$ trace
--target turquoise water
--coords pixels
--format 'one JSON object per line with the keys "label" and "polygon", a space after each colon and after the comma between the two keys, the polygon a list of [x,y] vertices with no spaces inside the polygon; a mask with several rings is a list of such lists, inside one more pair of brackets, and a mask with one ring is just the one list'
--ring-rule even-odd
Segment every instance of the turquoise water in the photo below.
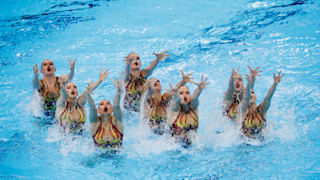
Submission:
{"label": "turquoise water", "polygon": [[[99,178],[110,179],[260,179],[318,179],[320,175],[320,145],[319,141],[320,81],[320,3],[316,1],[244,1],[209,1],[166,1],[162,0],[110,1],[19,1],[5,0],[0,3],[0,85],[2,91],[0,97],[0,178],[53,179]],[[152,53],[168,50],[172,57],[164,63],[160,63],[152,76],[157,77],[161,80],[163,89],[167,89],[169,83],[176,84],[180,79],[179,69],[193,73],[196,80],[203,74],[209,77],[210,83],[201,95],[199,108],[200,124],[195,142],[191,148],[185,149],[174,143],[170,137],[153,135],[138,114],[125,113],[124,122],[125,127],[123,149],[116,155],[108,154],[96,149],[88,131],[90,126],[88,121],[85,125],[87,131],[81,136],[68,136],[60,132],[58,127],[44,123],[39,110],[39,99],[32,95],[31,83],[33,75],[32,66],[48,58],[53,60],[57,69],[56,75],[66,74],[69,70],[68,58],[77,59],[74,81],[82,93],[89,81],[99,77],[99,68],[109,69],[113,78],[119,77],[124,67],[123,57],[135,50],[140,56],[144,68],[154,59]],[[247,73],[247,65],[260,66],[263,75],[257,81],[255,87],[258,103],[262,101],[273,81],[273,73],[281,70],[286,75],[277,88],[267,117],[268,124],[265,134],[266,142],[246,142],[240,138],[238,128],[222,116],[221,103],[233,67],[239,67],[241,75]],[[116,90],[108,78],[95,92],[93,96],[96,102],[104,98],[112,100]]]}

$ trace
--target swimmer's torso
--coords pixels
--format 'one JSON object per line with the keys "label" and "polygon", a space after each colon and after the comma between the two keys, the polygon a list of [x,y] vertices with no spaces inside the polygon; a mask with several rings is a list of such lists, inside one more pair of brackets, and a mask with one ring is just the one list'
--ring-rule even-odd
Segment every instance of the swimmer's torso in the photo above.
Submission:
{"label": "swimmer's torso", "polygon": [[261,109],[262,109],[262,106],[260,105],[254,110],[247,110],[245,117],[242,124],[242,128],[244,135],[248,136],[246,137],[251,137],[253,136],[261,133],[262,129],[264,129],[266,125],[266,121]]}
{"label": "swimmer's torso", "polygon": [[224,115],[225,115],[229,118],[233,120],[235,120],[238,112],[238,107],[242,99],[242,92],[241,94],[239,93],[234,92],[233,99],[227,106],[227,108],[225,110]]}
{"label": "swimmer's torso", "polygon": [[82,128],[86,120],[86,118],[85,109],[80,105],[78,104],[74,107],[69,108],[67,105],[66,107],[62,112],[60,116],[60,120],[59,122],[62,127],[70,127],[68,128],[72,131],[77,130]]}
{"label": "swimmer's torso", "polygon": [[147,105],[149,114],[148,119],[149,117],[149,126],[152,128],[159,129],[163,128],[163,123],[166,123],[167,119],[167,112],[168,102],[170,98],[169,95],[169,93],[164,93],[166,94],[162,95],[160,101],[158,101],[154,100],[151,96],[151,98],[147,100]]}
{"label": "swimmer's torso", "polygon": [[197,110],[194,110],[190,108],[191,109],[187,112],[183,112],[181,111],[177,112],[173,112],[172,117],[176,117],[174,119],[174,121],[171,127],[173,132],[173,135],[181,135],[186,133],[190,131],[190,130],[197,131],[199,123],[198,120],[198,114]]}
{"label": "swimmer's torso", "polygon": [[60,89],[59,77],[56,77],[54,83],[50,84],[49,84],[42,79],[40,81],[40,88],[38,91],[40,94],[44,102],[44,110],[49,110],[54,112],[56,108],[56,102],[60,95],[61,94]]}
{"label": "swimmer's torso", "polygon": [[129,76],[129,80],[126,83],[126,91],[124,107],[128,109],[131,109],[138,112],[140,104],[139,103],[144,90],[145,79],[141,72],[139,76],[140,77],[135,77],[130,74]]}
{"label": "swimmer's torso", "polygon": [[[106,123],[104,122],[103,117],[99,117],[98,122],[92,127],[91,132],[93,138],[96,145],[103,148],[111,147],[112,148],[120,147],[122,145],[123,133],[123,127],[121,122],[119,121],[115,122],[114,116],[110,116],[108,122]],[[97,130],[94,132],[93,128]]]}

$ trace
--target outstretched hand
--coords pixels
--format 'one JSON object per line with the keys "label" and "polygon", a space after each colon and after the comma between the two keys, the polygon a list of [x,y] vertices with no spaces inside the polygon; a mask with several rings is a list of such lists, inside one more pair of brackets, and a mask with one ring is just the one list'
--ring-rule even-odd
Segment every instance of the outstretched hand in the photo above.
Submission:
{"label": "outstretched hand", "polygon": [[88,93],[92,94],[91,93],[93,92],[95,85],[92,80],[91,80],[87,87]]}
{"label": "outstretched hand", "polygon": [[233,67],[232,70],[232,77],[233,79],[235,75],[236,76],[238,74],[239,68],[234,69]]}
{"label": "outstretched hand", "polygon": [[107,74],[108,75],[111,73],[107,70],[103,72],[101,68],[100,70],[100,76],[99,80],[102,81],[106,79],[107,78]]}
{"label": "outstretched hand", "polygon": [[192,82],[192,79],[194,78],[191,77],[192,73],[186,74],[184,74],[183,70],[179,71],[181,72],[182,80],[184,83],[191,82]]}
{"label": "outstretched hand", "polygon": [[258,74],[263,71],[258,71],[260,67],[255,68],[257,69],[252,69],[249,65],[248,67],[249,69],[253,79],[256,79],[256,76],[261,76],[261,74]]}
{"label": "outstretched hand", "polygon": [[207,76],[204,80],[204,76],[202,74],[201,81],[200,82],[196,82],[192,81],[193,84],[197,85],[199,89],[203,89],[207,87],[205,86],[210,83],[208,82],[207,81],[208,77]]}
{"label": "outstretched hand", "polygon": [[37,76],[39,76],[39,74],[37,65],[36,63],[33,67],[34,74]]}
{"label": "outstretched hand", "polygon": [[112,82],[116,88],[117,90],[122,91],[120,80],[116,79],[115,81],[113,78],[111,78]]}
{"label": "outstretched hand", "polygon": [[164,61],[164,59],[168,59],[170,55],[169,54],[165,54],[169,51],[165,51],[161,53],[157,53],[153,52],[153,53],[156,57],[158,60],[162,60],[163,63]]}
{"label": "outstretched hand", "polygon": [[76,58],[73,62],[72,62],[70,58],[68,58],[69,63],[70,65],[70,69],[73,69],[77,60]]}
{"label": "outstretched hand", "polygon": [[285,75],[283,74],[281,74],[281,69],[278,74],[279,75],[275,75],[275,72],[274,75],[274,81],[275,83],[279,83]]}
{"label": "outstretched hand", "polygon": [[245,77],[246,78],[248,82],[252,83],[253,81],[253,77],[248,74],[246,74]]}
{"label": "outstretched hand", "polygon": [[169,83],[169,88],[168,93],[169,91],[170,95],[174,95],[177,94],[178,87],[177,89],[177,87],[173,87],[171,83]]}

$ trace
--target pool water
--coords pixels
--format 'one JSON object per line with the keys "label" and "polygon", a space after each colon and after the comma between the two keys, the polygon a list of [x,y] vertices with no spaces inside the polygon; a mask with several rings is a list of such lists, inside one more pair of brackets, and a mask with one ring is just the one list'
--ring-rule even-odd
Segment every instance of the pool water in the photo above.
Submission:
{"label": "pool water", "polygon": [[[89,1],[33,0],[17,1],[5,0],[0,3],[0,90],[0,178],[27,179],[93,179],[97,178],[110,179],[295,179],[318,179],[320,175],[320,89],[320,1],[305,0],[263,1],[248,0],[234,1],[211,0],[195,1],[135,0],[104,1],[94,0]],[[210,83],[200,96],[199,117],[200,124],[195,141],[191,147],[186,149],[175,143],[170,136],[159,136],[152,134],[138,113],[125,112],[123,121],[125,129],[123,147],[119,153],[105,152],[96,148],[89,134],[90,125],[88,120],[85,125],[86,131],[81,137],[62,134],[56,125],[49,124],[41,115],[39,99],[32,91],[33,66],[48,58],[53,60],[57,69],[56,75],[68,74],[69,68],[68,58],[77,59],[75,75],[73,80],[81,93],[90,81],[99,79],[99,68],[108,69],[111,73],[110,77],[117,78],[125,68],[123,57],[134,51],[140,55],[144,68],[154,59],[152,52],[160,52],[168,50],[171,57],[165,62],[161,62],[151,76],[160,78],[164,90],[169,88],[169,83],[175,84],[181,79],[178,70],[193,72],[194,80],[200,80],[202,74],[208,77]],[[221,104],[227,87],[232,68],[239,67],[242,75],[249,72],[247,66],[260,67],[263,72],[256,82],[255,91],[259,103],[263,100],[273,82],[273,73],[281,70],[285,76],[277,88],[267,115],[267,125],[264,142],[246,141],[239,136],[239,128],[222,116]],[[109,77],[95,91],[93,97],[97,104],[103,98],[112,100],[115,94],[115,89]],[[191,92],[196,86],[190,85]]]}

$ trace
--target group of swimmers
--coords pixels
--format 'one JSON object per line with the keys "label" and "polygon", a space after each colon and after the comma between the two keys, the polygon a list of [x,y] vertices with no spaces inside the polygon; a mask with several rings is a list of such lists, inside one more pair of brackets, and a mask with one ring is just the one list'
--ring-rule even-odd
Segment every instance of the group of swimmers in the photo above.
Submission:
{"label": "group of swimmers", "polygon": [[[119,148],[122,144],[123,134],[124,128],[122,124],[122,113],[120,103],[122,93],[124,93],[124,108],[129,111],[142,112],[151,130],[155,133],[161,135],[167,133],[171,134],[175,139],[183,144],[183,146],[188,146],[192,143],[192,139],[198,128],[199,124],[198,110],[199,104],[199,96],[208,83],[206,78],[202,77],[199,82],[193,81],[192,74],[185,74],[181,71],[182,80],[173,87],[170,84],[170,89],[162,95],[162,87],[159,79],[153,78],[149,78],[159,62],[169,58],[169,54],[166,51],[161,53],[153,53],[156,57],[147,68],[141,70],[141,63],[139,55],[134,52],[125,57],[126,67],[124,73],[125,77],[121,80],[112,81],[116,88],[116,94],[112,105],[110,101],[102,99],[97,108],[91,95],[101,82],[106,79],[109,72],[100,70],[100,77],[98,81],[90,83],[79,97],[77,87],[71,80],[73,78],[76,60],[72,61],[68,59],[70,66],[70,71],[68,75],[59,76],[55,76],[55,67],[53,62],[47,59],[42,62],[40,71],[43,75],[43,79],[39,79],[39,74],[37,65],[33,66],[34,73],[33,86],[34,90],[38,91],[43,101],[43,111],[46,116],[55,117],[57,122],[65,132],[75,133],[81,132],[86,121],[85,105],[87,100],[90,108],[89,117],[91,123],[90,128],[90,133],[93,138],[94,143],[101,148]],[[250,72],[246,75],[247,83],[246,89],[244,88],[242,76],[234,68],[230,77],[229,86],[224,98],[223,114],[231,120],[240,125],[244,136],[253,139],[260,137],[264,128],[266,127],[266,114],[277,85],[281,80],[283,76],[280,72],[274,75],[274,81],[264,100],[260,105],[256,106],[256,97],[253,90],[255,80],[260,74],[259,68],[253,69],[248,65]],[[187,83],[195,84],[197,88],[191,97]]]}

